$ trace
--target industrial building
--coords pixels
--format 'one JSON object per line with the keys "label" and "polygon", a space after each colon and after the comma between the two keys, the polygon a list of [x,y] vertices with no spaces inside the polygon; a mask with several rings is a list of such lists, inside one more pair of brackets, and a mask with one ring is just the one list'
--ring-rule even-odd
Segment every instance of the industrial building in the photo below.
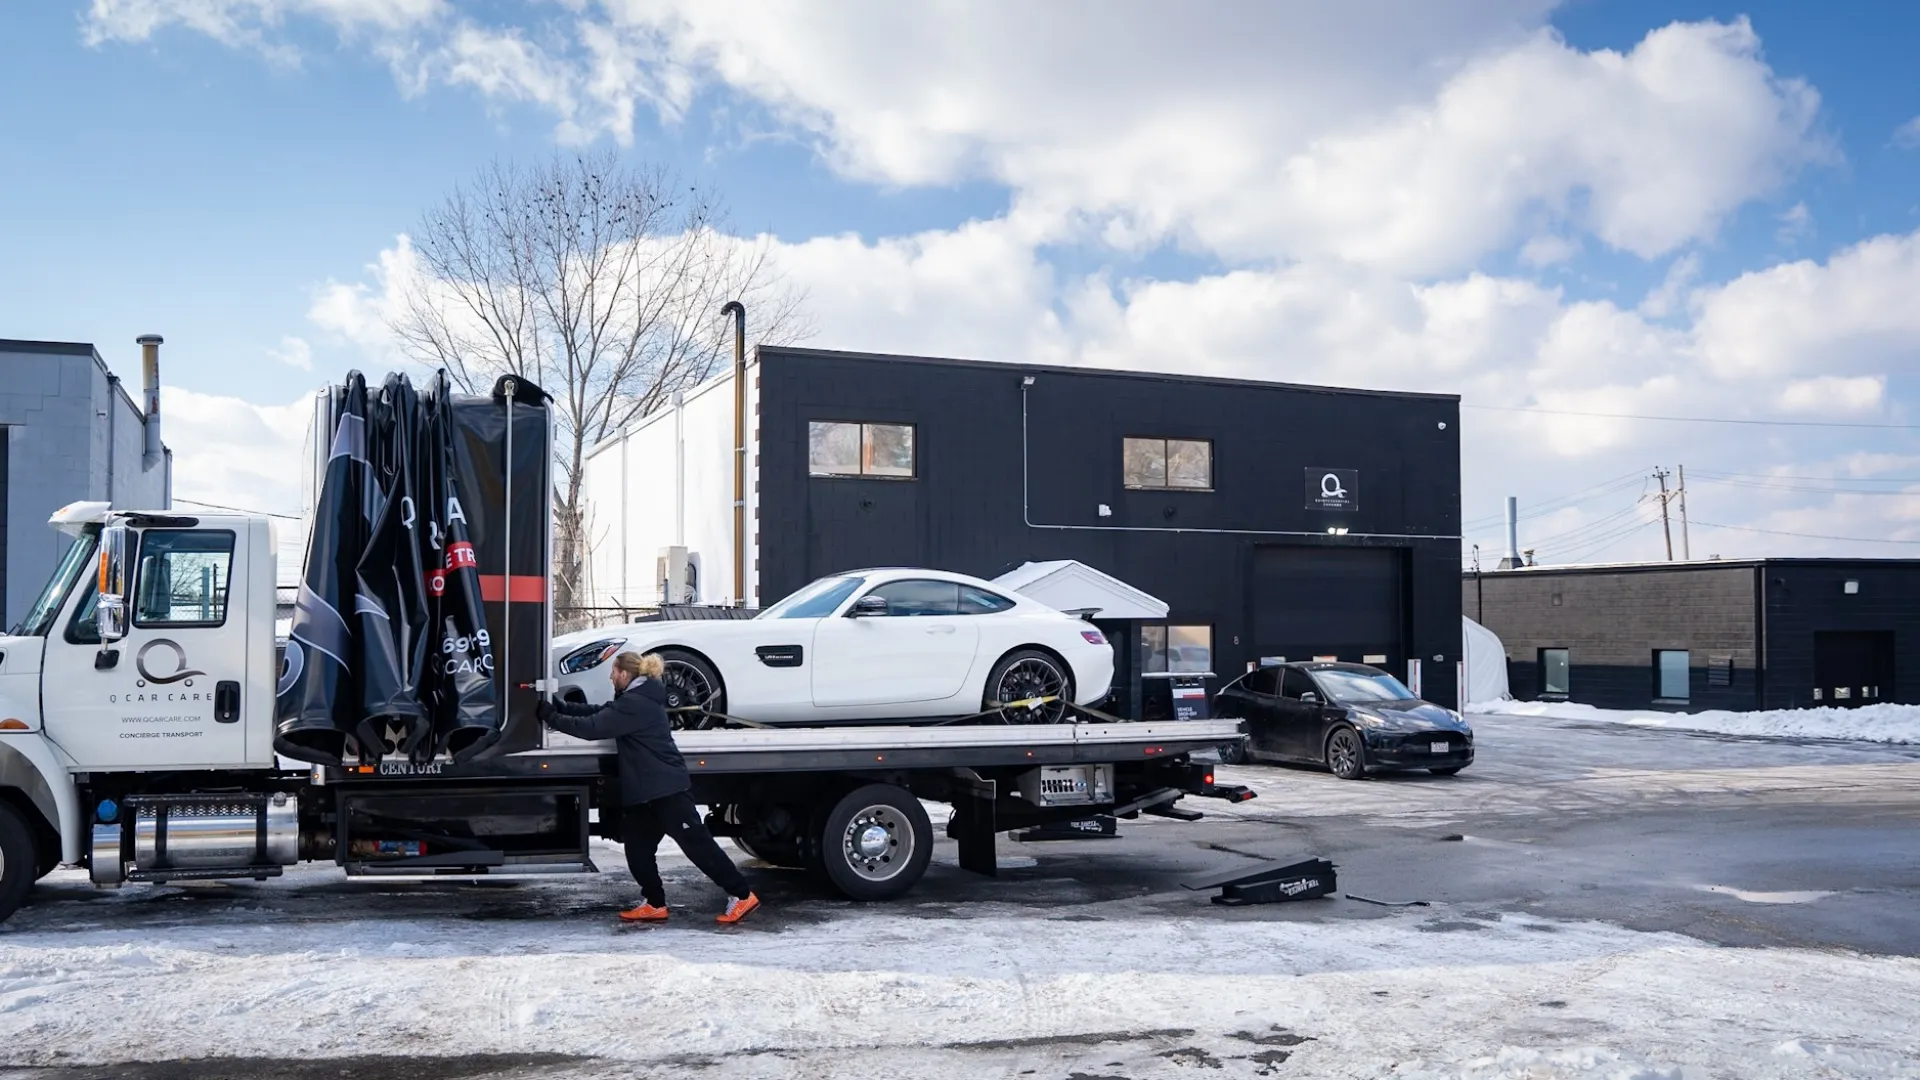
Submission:
{"label": "industrial building", "polygon": [[144,406],[137,403],[91,343],[0,339],[0,606],[10,627],[21,619],[65,551],[70,541],[46,526],[50,514],[72,501],[97,500],[128,508],[163,509],[171,506],[171,456],[160,440],[158,401],[158,336],[141,338],[146,378]]}
{"label": "industrial building", "polygon": [[1771,709],[1920,702],[1920,560],[1765,559],[1502,570],[1464,575],[1464,613],[1497,634],[1507,650],[1510,690],[1516,698],[1570,701],[1608,708],[1651,708],[1678,711]]}
{"label": "industrial building", "polygon": [[[1434,701],[1453,702],[1460,647],[1458,398],[1223,379],[763,346],[745,366],[745,399],[737,404],[729,370],[596,448],[585,468],[592,602],[629,614],[666,602],[758,606],[825,574],[870,566],[926,566],[992,578],[1030,564],[1077,563],[1115,581],[1098,595],[1136,598],[1116,632],[1118,683],[1178,674],[1208,675],[1214,689],[1260,659],[1329,657],[1380,664],[1411,679]],[[744,503],[737,565],[732,497],[736,406],[744,416]]]}

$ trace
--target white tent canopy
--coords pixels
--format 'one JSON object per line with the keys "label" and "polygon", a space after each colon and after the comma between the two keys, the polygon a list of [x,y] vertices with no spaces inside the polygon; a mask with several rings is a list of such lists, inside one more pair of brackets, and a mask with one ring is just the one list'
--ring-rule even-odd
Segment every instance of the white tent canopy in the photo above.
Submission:
{"label": "white tent canopy", "polygon": [[1157,620],[1166,618],[1169,608],[1166,603],[1116,578],[1078,561],[1060,560],[1026,563],[994,579],[995,583],[1036,602],[1061,611],[1095,610],[1095,618],[1110,620]]}
{"label": "white tent canopy", "polygon": [[1466,684],[1461,688],[1464,704],[1510,700],[1505,648],[1498,636],[1472,619],[1463,616],[1463,666]]}

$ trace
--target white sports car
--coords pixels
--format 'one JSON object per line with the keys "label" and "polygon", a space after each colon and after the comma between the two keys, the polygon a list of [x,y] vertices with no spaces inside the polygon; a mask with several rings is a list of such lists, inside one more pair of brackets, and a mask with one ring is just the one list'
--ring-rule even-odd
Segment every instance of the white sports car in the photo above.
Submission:
{"label": "white sports car", "polygon": [[554,649],[561,698],[598,703],[612,697],[605,664],[620,651],[657,652],[665,662],[669,708],[693,706],[769,724],[796,725],[927,720],[973,715],[998,708],[1000,721],[1051,724],[1069,718],[1064,701],[1088,706],[1108,696],[1114,667],[1112,647],[1094,625],[969,576],[923,569],[869,569],[820,578],[750,619],[656,621],[583,631],[556,637]]}

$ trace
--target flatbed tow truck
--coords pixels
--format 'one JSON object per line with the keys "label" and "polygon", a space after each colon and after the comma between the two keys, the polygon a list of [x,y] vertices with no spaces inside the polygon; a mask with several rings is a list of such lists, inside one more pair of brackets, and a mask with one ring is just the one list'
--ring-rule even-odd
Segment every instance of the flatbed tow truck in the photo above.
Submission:
{"label": "flatbed tow truck", "polygon": [[[0,920],[28,899],[34,882],[63,864],[86,868],[98,887],[208,879],[270,879],[298,861],[332,861],[353,877],[460,877],[593,871],[591,837],[616,837],[618,787],[610,746],[551,739],[532,713],[551,683],[547,483],[549,423],[545,408],[508,388],[503,395],[458,398],[452,412],[470,432],[504,434],[505,455],[464,460],[473,531],[468,560],[500,647],[486,662],[498,689],[497,738],[477,753],[377,751],[349,739],[337,759],[308,764],[285,757],[288,686],[300,672],[275,637],[275,539],[265,517],[122,511],[101,503],[73,503],[50,522],[75,539],[26,620],[0,640]],[[1252,792],[1213,783],[1212,767],[1191,755],[1242,739],[1235,721],[1127,722],[1095,717],[1089,722],[1026,725],[994,723],[687,730],[676,734],[712,828],[768,864],[807,869],[851,899],[882,900],[902,895],[925,873],[936,839],[925,803],[946,804],[962,868],[992,876],[997,833],[1101,817],[1201,816],[1175,804],[1186,795],[1242,800]],[[337,389],[322,396],[318,431],[339,428]]]}

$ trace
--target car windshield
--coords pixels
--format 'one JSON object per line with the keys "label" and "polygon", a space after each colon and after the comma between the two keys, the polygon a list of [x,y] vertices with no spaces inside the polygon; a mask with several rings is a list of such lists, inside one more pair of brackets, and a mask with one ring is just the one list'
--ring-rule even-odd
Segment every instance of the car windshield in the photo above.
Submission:
{"label": "car windshield", "polygon": [[11,631],[15,636],[43,636],[49,631],[73,585],[82,577],[91,566],[98,530],[98,526],[90,526],[68,549],[60,565],[20,624]]}
{"label": "car windshield", "polygon": [[1416,700],[1416,695],[1395,677],[1385,672],[1332,669],[1321,669],[1312,672],[1314,678],[1334,700],[1345,702],[1367,702]]}
{"label": "car windshield", "polygon": [[857,577],[829,577],[816,580],[761,612],[756,619],[781,619],[822,618],[830,616],[865,580]]}

